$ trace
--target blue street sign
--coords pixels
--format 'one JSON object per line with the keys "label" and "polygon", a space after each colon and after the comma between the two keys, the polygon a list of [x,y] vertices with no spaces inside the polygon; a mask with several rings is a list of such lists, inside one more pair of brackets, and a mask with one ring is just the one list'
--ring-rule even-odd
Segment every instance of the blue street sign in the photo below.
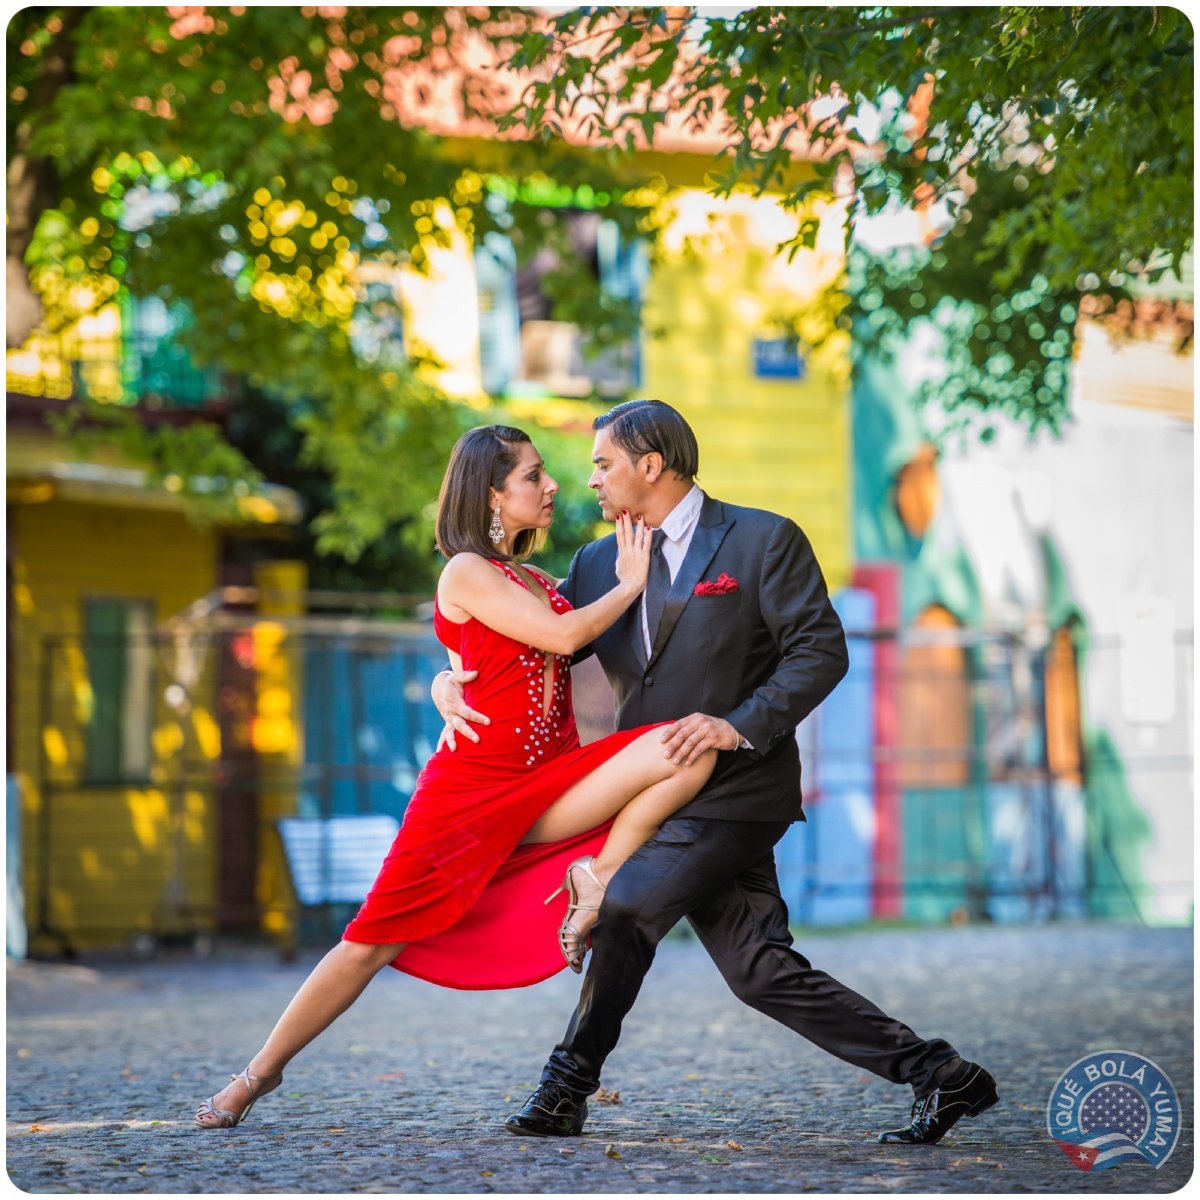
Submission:
{"label": "blue street sign", "polygon": [[806,371],[806,365],[800,353],[798,344],[794,339],[782,338],[755,338],[753,342],[753,373],[756,378],[799,380],[804,378]]}

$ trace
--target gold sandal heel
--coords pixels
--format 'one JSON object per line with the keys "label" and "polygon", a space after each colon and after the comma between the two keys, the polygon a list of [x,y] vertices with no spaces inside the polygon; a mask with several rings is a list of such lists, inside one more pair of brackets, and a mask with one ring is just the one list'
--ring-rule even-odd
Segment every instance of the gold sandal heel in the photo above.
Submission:
{"label": "gold sandal heel", "polygon": [[592,881],[600,891],[602,897],[607,888],[594,873],[594,856],[586,856],[575,860],[569,865],[562,885],[546,900],[547,904],[563,891],[567,892],[569,901],[565,917],[558,931],[560,949],[567,964],[574,973],[581,973],[588,946],[587,937],[572,925],[570,919],[575,912],[582,911],[599,912],[600,904],[581,904],[579,898],[571,873],[577,868],[583,871]]}
{"label": "gold sandal heel", "polygon": [[[257,1100],[279,1086],[283,1077],[282,1073],[270,1077],[253,1075],[247,1067],[243,1072],[229,1076],[231,1081],[241,1081],[246,1087],[251,1098],[240,1112],[217,1107],[214,1102],[215,1095],[201,1102],[194,1119],[194,1123],[197,1127],[205,1129],[221,1129],[235,1127],[246,1119]],[[272,1085],[256,1091],[252,1083],[266,1083]],[[212,1122],[202,1121],[202,1117],[213,1117],[217,1119]]]}

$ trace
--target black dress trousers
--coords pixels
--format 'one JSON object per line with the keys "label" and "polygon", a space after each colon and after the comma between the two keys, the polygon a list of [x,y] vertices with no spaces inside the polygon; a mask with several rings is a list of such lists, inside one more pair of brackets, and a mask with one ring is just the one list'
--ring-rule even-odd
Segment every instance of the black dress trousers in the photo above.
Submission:
{"label": "black dress trousers", "polygon": [[919,1097],[934,1089],[940,1069],[960,1061],[954,1047],[942,1039],[924,1039],[857,993],[813,966],[793,948],[772,851],[791,823],[678,817],[667,820],[657,835],[637,850],[612,878],[592,936],[593,949],[579,1004],[564,1038],[552,1054],[542,1075],[582,1098],[599,1088],[602,1064],[617,1043],[624,1017],[633,1006],[661,939],[679,919],[686,917],[736,996],[837,1057],[891,1081],[911,1084]]}

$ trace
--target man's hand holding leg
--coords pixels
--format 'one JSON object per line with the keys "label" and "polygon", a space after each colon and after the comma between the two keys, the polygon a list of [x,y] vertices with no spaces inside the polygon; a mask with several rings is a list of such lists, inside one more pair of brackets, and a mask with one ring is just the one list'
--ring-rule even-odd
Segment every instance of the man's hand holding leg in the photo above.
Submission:
{"label": "man's hand holding leg", "polygon": [[700,713],[693,713],[673,723],[664,730],[661,736],[665,755],[675,763],[690,767],[703,752],[709,749],[728,751],[739,749],[742,739],[732,724],[722,719]]}

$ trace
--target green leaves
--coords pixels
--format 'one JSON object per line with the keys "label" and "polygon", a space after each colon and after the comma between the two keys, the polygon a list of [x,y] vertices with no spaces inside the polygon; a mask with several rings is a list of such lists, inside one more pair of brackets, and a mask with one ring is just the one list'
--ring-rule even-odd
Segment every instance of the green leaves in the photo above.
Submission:
{"label": "green leaves", "polygon": [[[847,229],[854,326],[863,348],[888,340],[916,319],[942,322],[950,376],[929,398],[953,414],[1009,412],[1032,427],[1058,425],[1065,414],[1071,330],[1083,291],[1116,301],[1137,276],[1176,266],[1192,243],[1192,25],[1174,8],[1008,6],[985,8],[780,7],[747,7],[728,19],[667,7],[570,9],[549,15],[494,8],[24,9],[8,24],[10,148],[50,191],[10,192],[10,231],[42,218],[27,255],[54,324],[78,315],[73,295],[106,304],[118,288],[186,303],[195,317],[185,336],[192,358],[248,380],[265,409],[285,423],[309,475],[321,551],[366,562],[380,545],[425,556],[437,472],[465,414],[394,348],[370,361],[353,350],[358,322],[401,320],[393,297],[360,295],[360,264],[427,269],[435,246],[502,228],[525,263],[559,236],[519,185],[604,197],[624,237],[655,239],[658,201],[629,154],[655,139],[665,121],[729,133],[730,152],[716,161],[715,190],[777,189],[797,224],[782,253],[816,244],[810,203],[850,177],[857,187]],[[398,120],[395,71],[411,99],[426,86],[471,114],[496,110],[495,72],[459,75],[464,39],[482,38],[530,83],[500,127],[532,136],[470,144],[446,142]],[[545,280],[557,318],[580,323],[593,350],[621,344],[640,319],[630,300],[600,294],[595,278],[567,254]],[[169,430],[145,442],[119,422],[110,427],[160,475],[184,472],[256,486],[250,457],[226,454],[212,426],[171,448]],[[931,251],[873,261],[854,251],[857,223],[899,205],[942,206],[953,225]],[[513,180],[509,206],[489,206],[490,177]],[[599,148],[573,150],[561,136],[574,121]],[[831,334],[847,318],[838,299],[822,329]]]}
{"label": "green leaves", "polygon": [[[190,480],[204,478],[196,511],[232,510],[262,482],[256,462],[306,495],[320,577],[345,583],[355,560],[378,587],[384,558],[412,566],[414,584],[433,570],[430,504],[452,441],[481,415],[442,393],[411,341],[407,358],[394,282],[402,267],[426,271],[436,246],[480,238],[502,218],[527,257],[548,241],[533,204],[516,201],[505,216],[490,209],[484,177],[501,169],[517,190],[527,179],[604,196],[605,216],[631,238],[651,206],[626,202],[629,182],[600,155],[572,151],[557,140],[552,88],[534,81],[528,100],[545,114],[546,144],[449,143],[398,121],[392,88],[456,87],[465,113],[494,110],[488,75],[455,75],[461,40],[481,31],[505,54],[531,63],[556,34],[536,27],[520,11],[441,8],[260,9],[27,9],[8,26],[13,128],[25,121],[26,151],[42,164],[50,190],[28,206],[37,233],[27,256],[52,327],[64,328],[122,294],[162,297],[191,310],[191,325],[179,335],[192,359],[243,382],[227,420],[232,443],[215,424],[144,431],[132,414],[106,407],[96,433],[191,495]],[[595,276],[563,269],[550,283],[560,317],[581,324],[595,349],[621,343],[638,322],[632,301],[601,297]],[[55,51],[68,68],[51,88],[38,89],[39,73]],[[651,74],[669,74],[677,43],[661,39]],[[617,52],[644,36],[639,28],[602,40]],[[382,328],[383,344],[364,354],[362,329]],[[82,421],[68,418],[62,430],[89,447]],[[96,419],[97,405],[72,414]]]}
{"label": "green leaves", "polygon": [[664,86],[672,73],[678,58],[679,52],[678,44],[674,41],[668,41],[661,44],[646,71],[647,82],[654,88],[660,88]]}
{"label": "green leaves", "polygon": [[[900,206],[943,204],[955,226],[934,257],[901,287],[874,287],[873,324],[889,312],[894,330],[946,303],[963,312],[991,312],[1007,293],[1021,293],[1042,278],[1054,297],[1078,304],[1081,285],[1107,295],[1156,261],[1177,268],[1192,241],[1193,115],[1193,34],[1186,16],[1171,8],[1017,6],[917,9],[756,6],[725,18],[692,13],[685,24],[663,7],[565,13],[528,62],[547,73],[538,111],[524,110],[520,118],[534,123],[582,89],[604,115],[591,130],[627,153],[637,146],[631,125],[648,138],[669,110],[686,112],[693,127],[718,115],[731,133],[731,147],[713,190],[724,196],[740,185],[779,190],[798,217],[797,237],[784,248],[813,245],[815,228],[802,206],[811,181],[796,182],[788,133],[801,128],[828,156],[816,166],[823,177],[848,169],[858,184],[846,235],[852,246],[858,221]],[[1060,423],[1067,404],[1060,324],[1047,337],[1000,322],[969,322],[969,328],[1009,329],[1008,339],[975,333],[950,355],[956,378],[939,393],[950,409],[1005,410],[1034,427]],[[813,119],[813,107],[835,91],[883,117],[868,137],[842,116]],[[608,47],[598,57],[584,53],[584,42]],[[889,279],[893,267],[880,263],[876,275]],[[652,31],[671,33],[662,50]]]}

